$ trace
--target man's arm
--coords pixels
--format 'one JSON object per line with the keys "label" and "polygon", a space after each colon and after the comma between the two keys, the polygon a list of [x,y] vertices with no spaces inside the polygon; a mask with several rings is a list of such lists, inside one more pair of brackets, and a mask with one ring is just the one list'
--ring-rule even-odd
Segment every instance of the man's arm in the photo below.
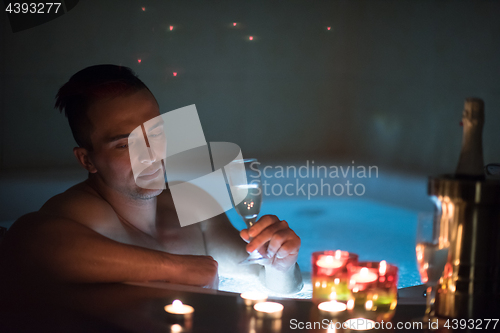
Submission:
{"label": "man's arm", "polygon": [[238,263],[247,258],[248,254],[245,249],[245,242],[240,238],[238,230],[233,226],[225,214],[222,214],[200,223],[200,226],[204,236],[207,254],[215,258],[219,265],[219,273],[222,275],[247,274],[251,274],[258,276],[262,266],[258,265],[239,265]]}
{"label": "man's arm", "polygon": [[[204,234],[208,254],[214,257],[219,263],[219,270],[221,274],[228,273],[247,273],[260,274],[261,280],[269,289],[284,293],[292,293],[300,291],[303,286],[301,272],[296,262],[300,245],[300,238],[289,228],[287,223],[278,219],[274,216],[268,215],[264,216],[249,230],[256,235],[248,245],[248,230],[244,229],[239,234],[224,213],[214,218],[201,223]],[[251,265],[238,265],[239,262],[247,258],[249,253],[256,249],[263,253],[268,253],[272,260],[265,268],[257,264]]]}
{"label": "man's arm", "polygon": [[0,247],[0,265],[4,274],[8,274],[12,276],[29,276],[34,279],[51,281],[72,282],[114,282],[137,281],[163,281],[200,286],[213,286],[217,278],[217,262],[210,257],[205,256],[176,255],[117,242],[103,236],[78,222],[38,212],[26,215],[19,219],[8,231]]}

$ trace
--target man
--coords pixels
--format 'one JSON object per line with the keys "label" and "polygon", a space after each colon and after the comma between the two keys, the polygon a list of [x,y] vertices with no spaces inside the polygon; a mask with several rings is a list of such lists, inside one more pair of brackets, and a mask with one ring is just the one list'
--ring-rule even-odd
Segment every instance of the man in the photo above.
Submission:
{"label": "man", "polygon": [[[138,126],[160,115],[158,103],[147,87],[128,68],[111,65],[100,65],[87,68],[75,74],[58,92],[56,106],[66,114],[74,137],[78,145],[73,151],[78,161],[89,172],[87,180],[50,199],[39,211],[21,217],[7,233],[0,252],[9,257],[4,274],[36,274],[37,279],[67,282],[165,281],[174,283],[217,288],[218,272],[225,273],[244,272],[250,274],[264,274],[264,281],[269,288],[284,292],[295,292],[301,288],[302,280],[296,261],[301,239],[282,221],[275,216],[264,216],[248,230],[242,230],[240,235],[248,244],[239,239],[238,233],[224,214],[190,226],[180,227],[170,191],[140,188],[135,182],[128,149],[128,136]],[[257,249],[273,258],[267,265],[240,266],[236,264]],[[152,161],[151,165],[138,177],[147,181],[162,173],[161,162]]]}

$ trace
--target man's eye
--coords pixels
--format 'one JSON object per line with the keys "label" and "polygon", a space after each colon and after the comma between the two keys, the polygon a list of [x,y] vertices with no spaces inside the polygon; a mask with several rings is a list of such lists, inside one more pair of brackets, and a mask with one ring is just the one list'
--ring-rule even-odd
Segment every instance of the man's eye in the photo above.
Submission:
{"label": "man's eye", "polygon": [[162,136],[163,133],[161,132],[157,133],[152,133],[148,134],[149,139],[150,138],[154,138]]}
{"label": "man's eye", "polygon": [[125,149],[129,147],[129,146],[133,144],[133,142],[127,142],[129,143],[121,144],[117,145],[116,148],[121,149]]}

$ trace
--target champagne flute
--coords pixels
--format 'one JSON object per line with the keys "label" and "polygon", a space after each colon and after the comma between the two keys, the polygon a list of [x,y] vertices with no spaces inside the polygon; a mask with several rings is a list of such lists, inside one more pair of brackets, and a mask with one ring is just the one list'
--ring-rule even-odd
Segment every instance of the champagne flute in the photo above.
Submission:
{"label": "champagne flute", "polygon": [[[255,224],[259,213],[262,201],[262,187],[260,177],[260,172],[258,166],[260,163],[255,159],[244,159],[242,160],[236,160],[231,163],[227,176],[233,199],[233,204],[236,211],[243,219],[248,229]],[[256,250],[251,253],[247,259],[243,260],[240,264],[251,264],[258,263],[262,264],[266,263],[269,259]]]}
{"label": "champagne flute", "polygon": [[426,295],[426,311],[422,321],[428,324],[430,319],[434,318],[434,307],[436,286],[441,278],[445,265],[447,261],[449,245],[448,235],[446,234],[448,230],[443,226],[440,218],[429,213],[421,213],[418,217],[416,244],[416,252],[418,267],[422,282],[427,286]]}

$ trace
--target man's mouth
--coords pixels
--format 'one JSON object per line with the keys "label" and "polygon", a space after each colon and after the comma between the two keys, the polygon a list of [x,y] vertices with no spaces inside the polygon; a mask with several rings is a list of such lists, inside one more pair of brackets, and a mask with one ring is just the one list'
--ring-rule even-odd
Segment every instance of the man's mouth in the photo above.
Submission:
{"label": "man's mouth", "polygon": [[142,173],[137,177],[144,180],[149,180],[154,179],[160,175],[162,168],[158,168],[158,169],[150,171],[146,171]]}

